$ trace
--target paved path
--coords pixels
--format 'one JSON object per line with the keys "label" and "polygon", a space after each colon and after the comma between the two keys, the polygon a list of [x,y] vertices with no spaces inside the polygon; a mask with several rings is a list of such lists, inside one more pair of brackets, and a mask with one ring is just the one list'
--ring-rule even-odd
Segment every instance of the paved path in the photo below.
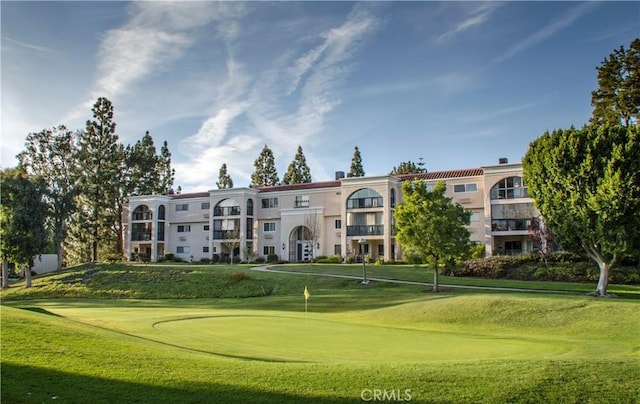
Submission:
{"label": "paved path", "polygon": [[[461,285],[439,284],[439,287],[464,289],[487,290],[495,291],[518,292],[544,293],[561,294],[575,294],[579,292],[552,290],[530,289],[499,287],[472,286],[470,285]],[[252,267],[251,269],[256,271],[276,273],[281,273],[297,275],[318,276],[348,279],[362,279],[362,276],[330,274],[311,272],[302,272],[273,269],[269,266],[262,266],[258,267]],[[366,277],[370,281],[403,284],[426,286],[433,286],[433,283],[380,278],[370,277]]]}

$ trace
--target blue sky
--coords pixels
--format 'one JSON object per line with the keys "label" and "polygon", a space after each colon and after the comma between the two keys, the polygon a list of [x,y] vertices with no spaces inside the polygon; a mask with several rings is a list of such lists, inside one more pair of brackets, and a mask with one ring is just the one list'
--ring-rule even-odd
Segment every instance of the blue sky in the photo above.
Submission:
{"label": "blue sky", "polygon": [[134,143],[149,130],[158,148],[165,139],[170,143],[177,184],[186,192],[214,189],[221,164],[226,163],[236,187],[249,185],[254,163],[265,143],[273,150],[280,179],[301,144],[314,181],[332,180],[336,171],[348,171],[355,146],[359,146],[366,175],[385,175],[401,161],[424,159],[428,171],[477,167],[495,163],[500,156],[519,162],[531,141],[546,131],[586,123],[591,115],[590,92],[597,88],[596,67],[614,50],[640,36],[640,2],[222,2],[1,2],[1,50],[2,167],[15,166],[15,155],[23,149],[26,134],[64,123],[71,129],[82,129],[98,96],[108,97],[114,105],[118,136],[124,144]]}

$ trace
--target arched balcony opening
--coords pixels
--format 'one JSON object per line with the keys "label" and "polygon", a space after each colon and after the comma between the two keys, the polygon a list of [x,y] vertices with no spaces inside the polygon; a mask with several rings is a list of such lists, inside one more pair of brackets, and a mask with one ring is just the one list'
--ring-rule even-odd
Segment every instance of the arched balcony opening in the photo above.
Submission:
{"label": "arched balcony opening", "polygon": [[516,176],[512,176],[503,179],[497,182],[491,189],[490,196],[492,200],[528,198],[529,196],[527,188],[522,177]]}
{"label": "arched balcony opening", "polygon": [[152,213],[148,206],[146,205],[138,205],[140,206],[136,207],[132,213],[132,220],[135,221],[145,221],[152,220]]}
{"label": "arched balcony opening", "polygon": [[214,208],[214,213],[213,211],[214,216],[239,216],[241,213],[241,208],[239,203],[233,199],[225,199],[217,204]]}

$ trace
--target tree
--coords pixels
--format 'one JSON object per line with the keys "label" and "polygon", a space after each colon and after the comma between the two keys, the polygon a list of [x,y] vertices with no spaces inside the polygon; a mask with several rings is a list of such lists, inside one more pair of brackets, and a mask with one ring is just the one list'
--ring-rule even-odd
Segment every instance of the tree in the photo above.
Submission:
{"label": "tree", "polygon": [[32,133],[27,136],[25,144],[27,149],[18,155],[19,164],[29,175],[41,177],[46,185],[45,198],[48,208],[47,226],[53,235],[54,246],[57,256],[57,269],[61,269],[63,262],[63,244],[68,234],[71,216],[75,210],[75,199],[77,191],[77,179],[74,170],[77,165],[76,156],[77,151],[74,141],[74,134],[63,125],[49,129],[45,129],[37,133]]}
{"label": "tree", "polygon": [[551,133],[547,132],[530,144],[523,161],[524,173],[530,195],[534,198],[536,206],[564,250],[577,252],[582,250],[597,263],[600,273],[595,295],[606,297],[610,270],[626,255],[640,252],[640,158],[640,139],[637,125],[631,124],[627,126],[585,126],[581,129],[556,130]]}
{"label": "tree", "polygon": [[233,181],[229,174],[227,172],[227,167],[226,163],[223,163],[219,171],[219,179],[217,183],[216,184],[219,190],[220,189],[228,189],[233,188]]}
{"label": "tree", "polygon": [[361,177],[365,176],[365,172],[362,165],[362,161],[360,152],[357,146],[354,149],[354,153],[352,158],[350,170],[347,175],[347,177]]}
{"label": "tree", "polygon": [[130,170],[130,177],[125,179],[130,185],[128,195],[149,195],[156,194],[160,185],[160,175],[159,166],[160,158],[157,154],[153,139],[147,130],[142,139],[136,142],[133,147],[127,146],[125,154],[126,163],[124,168]]}
{"label": "tree", "polygon": [[311,176],[309,167],[307,166],[306,159],[303,153],[302,147],[298,146],[297,152],[295,156],[293,161],[289,164],[288,169],[286,173],[283,178],[283,183],[286,184],[311,183]]}
{"label": "tree", "polygon": [[417,163],[410,161],[404,162],[403,160],[398,166],[393,168],[389,175],[397,175],[406,174],[423,173],[427,170],[423,167],[424,163],[421,162]]}
{"label": "tree", "polygon": [[251,177],[251,182],[250,187],[254,188],[256,187],[271,186],[278,185],[279,181],[277,171],[275,165],[275,161],[273,153],[266,144],[265,145],[259,156],[254,163],[255,170]]}
{"label": "tree", "polygon": [[[23,268],[25,279],[25,287],[31,287],[31,269],[34,258],[43,252],[47,244],[46,220],[48,207],[44,200],[46,185],[43,179],[35,177],[31,177],[21,168],[0,171],[0,185],[2,192],[0,207],[0,251],[2,255],[3,261],[12,261]],[[6,277],[6,268],[3,264],[3,284]]]}
{"label": "tree", "polygon": [[416,252],[422,256],[432,258],[435,262],[433,291],[438,292],[438,260],[457,256],[463,253],[469,246],[469,232],[465,226],[469,225],[471,213],[458,204],[453,202],[451,198],[445,197],[446,183],[440,180],[432,191],[428,191],[425,182],[420,181],[405,181],[402,185],[403,201],[397,208],[394,214],[396,225],[396,237],[404,250]]}
{"label": "tree", "polygon": [[555,251],[556,246],[554,237],[549,228],[541,217],[532,217],[527,229],[535,251],[539,252],[542,256],[544,261],[545,267],[548,267],[548,256]]}
{"label": "tree", "polygon": [[76,226],[75,231],[76,237],[79,233],[85,233],[91,246],[91,260],[98,261],[98,248],[101,243],[110,242],[116,243],[111,231],[113,224],[120,220],[114,202],[119,196],[123,155],[122,147],[118,142],[118,137],[115,133],[116,125],[113,121],[113,106],[108,99],[102,97],[97,100],[92,109],[94,120],[87,121],[85,130],[80,135],[80,149],[78,153],[80,180],[78,203],[81,207],[79,220],[83,227]]}
{"label": "tree", "polygon": [[621,124],[628,126],[633,119],[637,124],[640,108],[640,38],[636,38],[631,43],[629,49],[625,50],[623,46],[615,50],[602,62],[601,66],[596,68],[598,72],[598,89],[592,92],[592,99],[591,104],[594,108],[591,122],[598,125],[607,124]]}
{"label": "tree", "polygon": [[160,174],[159,193],[164,194],[168,194],[172,188],[175,178],[175,171],[171,164],[171,153],[169,150],[167,141],[165,140],[161,148],[160,158],[158,162],[158,170]]}
{"label": "tree", "polygon": [[304,220],[304,239],[310,242],[311,246],[310,245],[311,260],[313,263],[314,253],[314,247],[318,244],[321,237],[322,229],[322,216],[318,212],[314,212],[305,215]]}
{"label": "tree", "polygon": [[234,258],[235,250],[240,247],[241,241],[242,236],[239,228],[234,226],[234,228],[230,230],[226,230],[224,233],[224,239],[221,244],[225,249],[229,251],[230,260],[230,264],[234,264]]}

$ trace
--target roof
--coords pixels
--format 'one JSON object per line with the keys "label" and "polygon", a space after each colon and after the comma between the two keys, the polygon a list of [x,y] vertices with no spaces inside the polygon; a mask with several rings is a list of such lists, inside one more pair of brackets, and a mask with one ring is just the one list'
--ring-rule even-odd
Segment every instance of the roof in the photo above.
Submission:
{"label": "roof", "polygon": [[461,169],[421,173],[407,174],[397,175],[397,178],[402,181],[409,180],[435,180],[467,177],[478,176],[483,175],[483,168],[470,168],[468,169]]}
{"label": "roof", "polygon": [[175,194],[169,196],[173,199],[184,199],[193,198],[208,197],[210,196],[209,192],[195,192],[195,193]]}
{"label": "roof", "polygon": [[341,187],[341,181],[325,181],[323,182],[300,183],[298,184],[285,184],[272,186],[262,187],[256,187],[255,189],[262,193],[264,192],[285,191],[292,190],[296,190],[315,189],[320,188]]}

